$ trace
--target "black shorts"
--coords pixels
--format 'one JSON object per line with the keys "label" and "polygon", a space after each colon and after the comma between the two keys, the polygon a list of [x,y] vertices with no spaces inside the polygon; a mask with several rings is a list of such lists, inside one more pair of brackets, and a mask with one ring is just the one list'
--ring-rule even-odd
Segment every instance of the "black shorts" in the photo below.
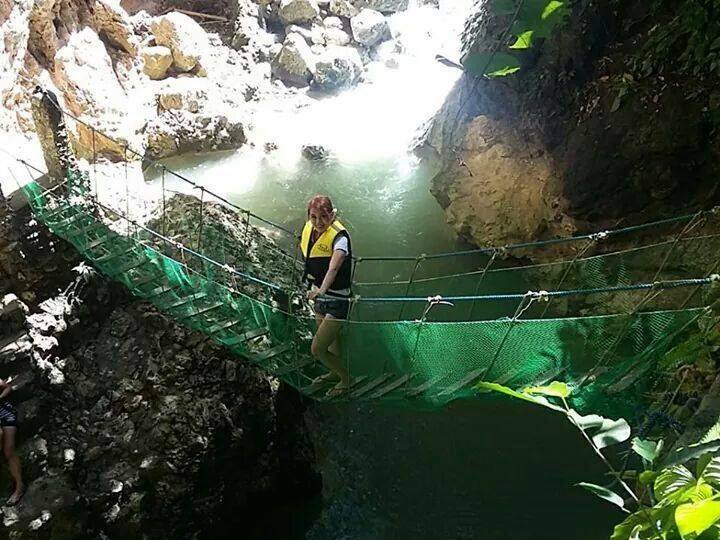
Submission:
{"label": "black shorts", "polygon": [[347,319],[350,303],[350,298],[344,299],[345,298],[324,297],[322,298],[316,298],[314,306],[314,311],[318,314],[324,316],[329,315],[337,319]]}
{"label": "black shorts", "polygon": [[18,415],[16,410],[10,403],[6,402],[0,402],[0,427],[18,427]]}

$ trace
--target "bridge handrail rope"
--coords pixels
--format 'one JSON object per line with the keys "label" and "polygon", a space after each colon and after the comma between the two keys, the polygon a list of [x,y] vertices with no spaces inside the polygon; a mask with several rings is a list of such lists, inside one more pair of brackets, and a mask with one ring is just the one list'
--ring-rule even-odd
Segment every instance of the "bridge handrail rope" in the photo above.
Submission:
{"label": "bridge handrail rope", "polygon": [[[620,235],[690,220],[699,216],[697,212],[692,214],[688,214],[621,228],[601,231],[574,236],[499,246],[495,246],[418,256],[353,256],[358,261],[378,262],[401,261],[414,261],[421,257],[425,260],[432,260],[473,255],[489,255],[517,250],[534,248],[578,242],[584,240],[601,241]],[[129,152],[137,157],[165,170],[172,175],[196,189],[204,189],[207,193],[223,203],[239,211],[283,232],[292,236],[295,240],[299,240],[299,235],[283,226],[243,208],[188,178],[176,172],[155,160],[137,152],[124,143],[115,139],[107,134],[62,108],[54,99],[49,99],[50,103],[62,114],[67,116],[92,131],[94,137],[95,131],[111,142],[125,147],[125,153]],[[701,216],[714,215],[720,215],[720,206],[699,212]],[[39,83],[20,74],[21,77],[32,84]],[[38,86],[37,91],[46,92]],[[292,256],[285,253],[288,257]]]}
{"label": "bridge handrail rope", "polygon": [[[720,281],[720,275],[714,274],[704,278],[684,279],[652,282],[629,285],[557,291],[548,291],[507,294],[451,296],[412,297],[408,296],[394,297],[365,297],[355,296],[347,301],[355,303],[379,303],[400,302],[445,303],[507,300],[533,298],[539,294],[544,299],[621,292],[627,292],[645,290],[661,290],[688,287],[699,287]],[[289,293],[280,286],[244,273],[204,255],[133,220],[119,211],[102,204],[91,196],[86,195],[90,202],[116,215],[120,218],[163,241],[175,246],[184,253],[209,263],[231,274],[281,292]],[[20,158],[15,157],[5,151],[4,152],[40,175],[46,175],[47,173]],[[49,193],[67,184],[66,180],[42,192]],[[697,213],[692,215],[696,217],[702,213]],[[416,260],[424,260],[421,256]]]}

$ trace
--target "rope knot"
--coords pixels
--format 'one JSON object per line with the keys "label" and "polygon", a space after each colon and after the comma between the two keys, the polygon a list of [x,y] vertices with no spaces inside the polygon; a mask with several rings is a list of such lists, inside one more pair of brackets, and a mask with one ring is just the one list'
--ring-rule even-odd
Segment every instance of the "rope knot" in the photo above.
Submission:
{"label": "rope knot", "polygon": [[224,264],[221,268],[225,271],[229,273],[234,273],[235,269],[228,264]]}
{"label": "rope knot", "polygon": [[718,282],[720,282],[720,274],[713,274],[709,276],[709,278],[711,283]]}
{"label": "rope knot", "polygon": [[502,256],[503,257],[507,257],[509,254],[508,246],[502,246],[496,248],[496,253]]}
{"label": "rope knot", "polygon": [[720,205],[713,207],[710,211],[711,214],[716,215],[720,215]]}
{"label": "rope knot", "polygon": [[174,247],[180,251],[184,251],[185,249],[184,245],[180,242],[174,242]]}
{"label": "rope knot", "polygon": [[589,237],[592,241],[597,242],[605,240],[609,237],[609,232],[607,231],[602,231],[590,235]]}

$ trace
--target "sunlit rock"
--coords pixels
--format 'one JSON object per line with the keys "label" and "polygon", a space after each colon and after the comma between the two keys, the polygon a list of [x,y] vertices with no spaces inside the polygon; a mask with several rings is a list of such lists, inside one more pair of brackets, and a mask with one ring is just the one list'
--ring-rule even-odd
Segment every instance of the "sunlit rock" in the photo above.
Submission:
{"label": "sunlit rock", "polygon": [[73,114],[117,141],[98,135],[93,136],[92,130],[85,125],[72,122],[69,130],[78,157],[92,157],[93,151],[98,154],[116,158],[123,157],[124,145],[133,142],[143,119],[138,115],[128,112],[128,96],[118,80],[111,60],[102,42],[92,29],[86,28],[70,37],[68,44],[60,49],[55,59],[54,69],[56,82],[63,94],[65,105]]}
{"label": "sunlit rock", "polygon": [[359,8],[370,8],[385,13],[393,13],[406,10],[408,8],[409,0],[355,0],[355,5]]}
{"label": "sunlit rock", "polygon": [[319,161],[324,159],[328,157],[329,153],[327,149],[321,145],[303,145],[301,152],[303,157],[311,161]]}
{"label": "sunlit rock", "polygon": [[326,28],[324,32],[325,40],[328,45],[334,45],[343,46],[347,45],[351,42],[351,38],[349,34],[342,29],[334,28]]}
{"label": "sunlit rock", "polygon": [[386,19],[380,12],[370,9],[363,9],[359,14],[352,18],[350,22],[354,40],[368,48],[391,37],[390,29]]}
{"label": "sunlit rock", "polygon": [[315,59],[313,54],[303,37],[298,34],[291,34],[287,36],[280,52],[272,63],[272,72],[279,79],[292,85],[301,87],[309,85],[313,77],[315,70]]}
{"label": "sunlit rock", "polygon": [[206,79],[200,79],[192,78],[170,79],[160,85],[157,94],[157,100],[158,106],[161,111],[174,110],[180,109],[195,113],[199,112],[208,99],[208,83]]}
{"label": "sunlit rock", "polygon": [[333,28],[343,30],[343,22],[339,17],[335,16],[328,16],[323,21],[323,26],[327,29]]}
{"label": "sunlit rock", "polygon": [[172,52],[174,66],[181,71],[190,71],[198,67],[202,56],[210,48],[207,35],[202,27],[188,16],[176,12],[172,12],[152,20],[150,27],[151,31],[155,38],[156,44],[168,47]]}
{"label": "sunlit rock", "polygon": [[110,43],[133,56],[137,54],[138,44],[138,40],[133,31],[132,23],[128,14],[121,6],[119,0],[95,0],[93,7],[93,16],[96,30],[104,35]]}
{"label": "sunlit rock", "polygon": [[285,26],[293,24],[304,23],[312,21],[320,15],[320,10],[316,0],[281,0],[279,8],[279,17],[281,21]]}
{"label": "sunlit rock", "polygon": [[363,71],[363,63],[359,53],[355,48],[351,47],[332,46],[327,48],[324,54],[316,63],[316,69],[313,86],[325,91],[332,91],[352,86],[358,82]]}
{"label": "sunlit rock", "polygon": [[230,120],[223,116],[209,116],[184,110],[168,110],[147,124],[146,132],[148,137],[146,156],[155,159],[185,153],[232,149],[242,146],[246,140],[244,129],[240,122]]}
{"label": "sunlit rock", "polygon": [[167,72],[173,61],[172,51],[167,47],[163,46],[155,46],[151,47],[147,47],[141,50],[141,56],[143,60],[143,72],[152,79],[156,80],[165,78]]}
{"label": "sunlit rock", "polygon": [[356,16],[360,10],[355,7],[349,0],[331,0],[329,6],[329,12],[339,17],[350,18]]}
{"label": "sunlit rock", "polygon": [[233,48],[239,49],[248,45],[259,35],[265,32],[260,23],[260,19],[258,9],[258,4],[250,0],[238,0],[238,15],[235,21],[235,30],[232,41]]}

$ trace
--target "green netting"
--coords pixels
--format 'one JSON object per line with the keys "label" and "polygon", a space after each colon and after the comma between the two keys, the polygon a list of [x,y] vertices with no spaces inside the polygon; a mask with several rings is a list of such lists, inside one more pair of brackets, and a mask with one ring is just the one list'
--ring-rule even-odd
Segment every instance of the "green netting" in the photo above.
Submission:
{"label": "green netting", "polygon": [[[653,362],[689,332],[696,331],[698,318],[704,313],[703,296],[685,288],[661,293],[667,305],[685,305],[684,310],[636,310],[649,291],[600,294],[533,303],[521,319],[506,317],[517,313],[518,299],[461,303],[433,308],[429,315],[449,322],[427,319],[380,322],[355,320],[347,322],[342,337],[344,358],[355,384],[341,399],[374,399],[437,406],[454,399],[475,395],[474,384],[481,379],[516,387],[563,379],[575,387],[575,407],[631,414],[648,381]],[[224,234],[233,227],[209,228],[196,243],[207,248],[200,254],[82,199],[82,188],[62,186],[45,192],[35,183],[24,188],[36,216],[104,272],[182,323],[201,332],[310,395],[319,390],[310,380],[323,371],[308,354],[315,323],[309,311],[282,287],[236,270],[235,264],[248,271],[259,264],[242,253],[248,246],[240,239],[228,246]],[[716,254],[718,237],[707,235],[572,262],[488,271],[480,282],[478,273],[418,281],[411,284],[370,285],[378,296],[393,294],[417,296],[437,294],[439,287],[443,295],[512,292],[543,288],[554,289],[560,280],[568,287],[630,284],[653,276],[661,265],[663,277],[692,275],[696,265],[687,263],[687,258],[702,258],[703,273],[708,270],[705,251]],[[390,303],[391,317],[420,318],[424,303]],[[566,313],[596,310],[603,303],[621,314],[568,317]],[[277,266],[262,273],[295,273],[293,261],[282,255]],[[192,225],[192,218],[173,226],[177,233]],[[547,318],[531,318],[543,311]],[[472,321],[456,320],[474,316]],[[365,309],[361,302],[354,309]]]}

